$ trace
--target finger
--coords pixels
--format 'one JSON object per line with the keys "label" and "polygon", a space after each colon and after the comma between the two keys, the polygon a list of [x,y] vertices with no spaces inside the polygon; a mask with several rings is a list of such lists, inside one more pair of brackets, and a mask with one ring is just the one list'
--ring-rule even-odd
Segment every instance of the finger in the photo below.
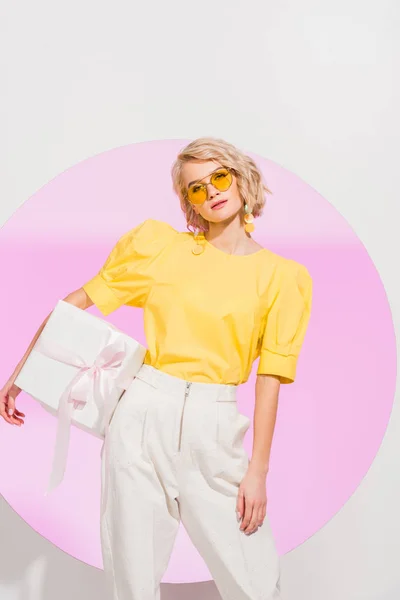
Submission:
{"label": "finger", "polygon": [[15,398],[9,395],[7,398],[7,404],[5,408],[6,413],[8,418],[5,420],[11,424],[20,426],[23,424],[23,420],[17,417],[16,414],[20,412],[15,408]]}
{"label": "finger", "polygon": [[249,524],[251,520],[253,509],[253,505],[251,501],[246,498],[245,499],[245,507],[244,516],[241,524],[240,527],[241,530],[245,530]]}
{"label": "finger", "polygon": [[262,526],[264,519],[264,505],[262,505],[259,509],[258,513],[258,517],[257,522],[258,526]]}
{"label": "finger", "polygon": [[258,528],[257,524],[254,528],[246,530],[244,533],[246,534],[244,535],[250,535],[256,532],[257,532]]}
{"label": "finger", "polygon": [[237,520],[239,521],[242,518],[244,509],[244,494],[243,489],[239,488],[236,505]]}
{"label": "finger", "polygon": [[7,400],[7,414],[10,416],[14,414],[15,408],[15,398],[14,398],[10,395],[8,395]]}
{"label": "finger", "polygon": [[13,424],[20,426],[24,424],[24,421],[20,418],[19,418],[14,415],[10,418],[13,420]]}
{"label": "finger", "polygon": [[0,414],[7,423],[12,424],[13,424],[12,418],[8,416],[7,411],[7,407],[3,404],[1,404],[0,407]]}
{"label": "finger", "polygon": [[25,417],[24,413],[16,409],[15,410],[13,416],[18,421],[23,425],[24,423],[24,419],[21,417]]}
{"label": "finger", "polygon": [[8,418],[10,423],[15,425],[19,425],[23,424],[23,420],[20,418],[18,418],[14,413],[13,415],[9,415]]}
{"label": "finger", "polygon": [[245,531],[246,534],[250,534],[256,531],[258,527],[257,521],[258,519],[258,507],[254,504],[252,514],[249,525],[248,526]]}

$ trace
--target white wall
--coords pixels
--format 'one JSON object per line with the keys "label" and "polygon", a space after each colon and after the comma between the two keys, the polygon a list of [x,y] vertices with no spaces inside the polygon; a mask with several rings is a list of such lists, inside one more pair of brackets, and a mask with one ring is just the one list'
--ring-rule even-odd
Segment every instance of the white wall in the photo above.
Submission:
{"label": "white wall", "polygon": [[[382,277],[392,308],[397,334],[400,330],[399,239],[399,116],[399,36],[400,7],[396,1],[346,0],[223,1],[138,3],[119,0],[113,3],[71,0],[67,3],[24,2],[3,4],[1,21],[2,92],[0,98],[1,139],[0,224],[4,223],[31,194],[62,171],[88,157],[114,147],[145,140],[216,135],[273,160],[296,173],[332,203],[350,223],[366,247]],[[397,600],[400,596],[398,561],[400,554],[400,464],[400,414],[398,393],[390,423],[378,456],[359,488],[342,510],[317,534],[282,559],[284,600]],[[40,537],[2,499],[0,503],[0,563],[7,574],[7,585],[0,580],[0,597],[5,600],[103,599],[101,572],[71,558]],[[212,581],[203,584],[163,586],[163,598],[219,598]],[[2,292],[12,293],[2,281]]]}

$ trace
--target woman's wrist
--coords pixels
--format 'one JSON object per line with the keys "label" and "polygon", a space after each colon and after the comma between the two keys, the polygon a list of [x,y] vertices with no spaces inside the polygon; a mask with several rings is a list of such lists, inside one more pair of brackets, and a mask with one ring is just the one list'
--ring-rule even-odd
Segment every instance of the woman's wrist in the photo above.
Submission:
{"label": "woman's wrist", "polygon": [[252,458],[249,463],[248,470],[249,470],[259,475],[267,475],[269,470],[269,465],[255,458]]}

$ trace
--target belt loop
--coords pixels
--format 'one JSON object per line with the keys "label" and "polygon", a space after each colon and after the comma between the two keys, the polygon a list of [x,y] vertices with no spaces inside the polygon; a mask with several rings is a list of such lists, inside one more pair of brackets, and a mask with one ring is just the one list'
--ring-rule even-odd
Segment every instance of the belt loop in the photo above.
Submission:
{"label": "belt loop", "polygon": [[227,390],[227,394],[231,400],[237,401],[237,386],[231,385]]}
{"label": "belt loop", "polygon": [[152,385],[156,388],[159,388],[160,386],[160,371],[152,367],[151,372],[151,381]]}
{"label": "belt loop", "polygon": [[217,397],[217,401],[232,401],[236,400],[236,391],[234,387],[232,386],[227,387],[225,386],[220,386],[222,387],[218,390]]}

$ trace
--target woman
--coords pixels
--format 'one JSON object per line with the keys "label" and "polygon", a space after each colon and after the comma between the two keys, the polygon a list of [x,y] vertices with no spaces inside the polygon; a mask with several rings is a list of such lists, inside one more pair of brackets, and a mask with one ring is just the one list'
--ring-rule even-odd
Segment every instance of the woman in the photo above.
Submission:
{"label": "woman", "polygon": [[[120,237],[98,274],[64,299],[84,309],[94,304],[105,316],[124,304],[143,308],[148,349],[144,363],[114,412],[109,429],[110,456],[107,466],[102,454],[102,496],[106,469],[109,477],[107,500],[101,519],[101,536],[104,566],[112,600],[159,600],[160,582],[168,564],[180,520],[205,561],[224,600],[279,600],[279,562],[266,510],[266,483],[280,384],[294,382],[297,361],[309,321],[311,307],[312,281],[306,267],[258,245],[249,234],[254,229],[253,218],[261,215],[268,190],[254,161],[229,143],[215,138],[201,138],[189,144],[178,156],[172,168],[173,184],[189,227],[184,233],[159,220],[147,219]],[[254,359],[259,357],[255,392],[254,437],[251,461],[243,447],[243,439],[251,420],[237,410],[236,388],[248,379]],[[1,414],[7,422],[22,425],[24,414],[15,408],[15,398],[20,390],[13,382],[46,322],[47,317],[0,396]]]}

